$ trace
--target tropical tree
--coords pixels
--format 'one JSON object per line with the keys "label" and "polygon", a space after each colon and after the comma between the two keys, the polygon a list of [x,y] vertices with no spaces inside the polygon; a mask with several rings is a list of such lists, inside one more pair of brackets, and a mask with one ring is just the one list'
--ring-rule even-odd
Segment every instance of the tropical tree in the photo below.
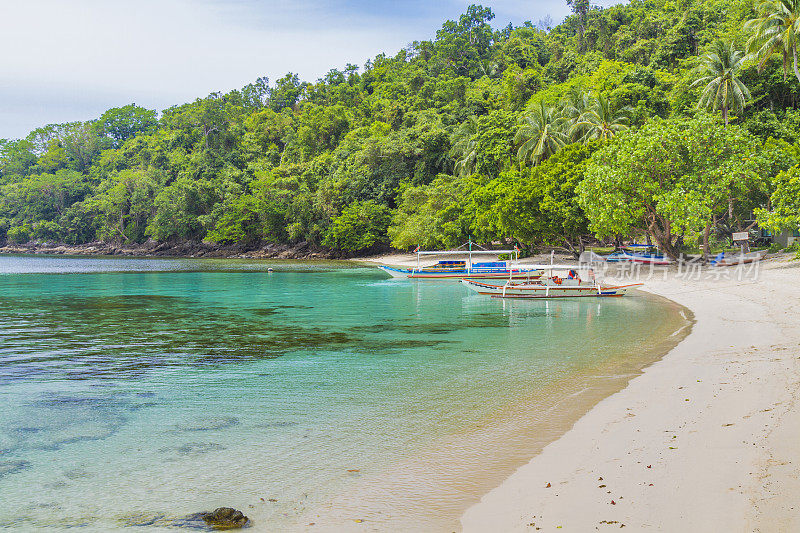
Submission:
{"label": "tropical tree", "polygon": [[570,126],[570,141],[575,142],[579,140],[587,133],[583,127],[575,127],[582,117],[592,106],[592,100],[589,93],[576,86],[571,86],[566,95],[562,98],[560,106],[561,110],[561,115]]}
{"label": "tropical tree", "polygon": [[704,85],[705,87],[698,102],[698,108],[704,108],[712,111],[721,110],[726,127],[729,121],[728,114],[730,110],[736,112],[742,110],[751,96],[749,90],[737,76],[744,59],[743,54],[737,50],[732,42],[724,42],[720,40],[713,42],[709,50],[702,58],[702,76],[694,82],[692,86]]}
{"label": "tropical tree", "polygon": [[586,25],[591,5],[589,0],[567,0],[567,4],[570,6],[578,21],[578,27],[579,49],[583,50],[585,46],[584,38],[586,30]]}
{"label": "tropical tree", "polygon": [[567,143],[567,136],[563,127],[564,121],[555,108],[547,106],[542,101],[533,107],[532,112],[523,118],[523,124],[515,136],[515,143],[521,143],[517,153],[520,163],[524,164],[530,161],[535,166],[557,151]]}
{"label": "tropical tree", "polygon": [[451,153],[457,158],[454,169],[455,174],[459,176],[464,176],[472,174],[476,168],[477,158],[477,119],[473,116],[469,116],[455,131],[453,135],[453,146]]}
{"label": "tropical tree", "polygon": [[739,127],[724,127],[707,116],[694,119],[652,120],[639,130],[626,132],[593,155],[586,169],[586,176],[576,188],[580,198],[579,202],[590,222],[590,229],[600,237],[648,233],[670,257],[677,258],[679,250],[676,244],[680,237],[703,239],[704,247],[708,253],[708,230],[716,215],[727,211],[732,202],[742,201],[754,190],[763,188],[763,182],[773,166],[760,156],[763,148],[756,138]]}
{"label": "tropical tree", "polygon": [[795,166],[775,177],[775,190],[770,198],[771,210],[761,209],[756,210],[758,220],[760,224],[777,232],[787,229],[800,229],[800,166]]}
{"label": "tropical tree", "polygon": [[97,127],[102,135],[106,135],[114,140],[115,147],[119,147],[125,140],[143,132],[154,132],[157,126],[157,112],[132,104],[123,107],[110,109],[101,115],[97,122]]}
{"label": "tropical tree", "polygon": [[610,140],[619,132],[628,129],[629,116],[631,109],[627,106],[617,110],[607,97],[601,95],[594,99],[588,108],[572,126],[570,132],[584,132],[581,140],[585,141],[591,139]]}
{"label": "tropical tree", "polygon": [[388,231],[392,246],[400,249],[418,245],[430,249],[456,246],[466,241],[469,236],[470,220],[465,213],[464,206],[468,204],[474,188],[474,183],[469,179],[462,179],[452,176],[440,175],[427,185],[404,187],[398,199],[398,205]]}
{"label": "tropical tree", "polygon": [[773,54],[780,53],[783,59],[784,75],[788,72],[788,65],[791,58],[795,75],[800,82],[800,70],[798,70],[798,58],[797,41],[800,34],[800,0],[762,0],[756,5],[757,17],[746,22],[744,28],[752,34],[747,43],[747,49],[750,55],[757,59],[759,71],[763,70],[767,61]]}
{"label": "tropical tree", "polygon": [[364,250],[378,243],[388,241],[386,232],[391,221],[392,215],[390,209],[386,206],[370,200],[361,202],[357,201],[346,207],[339,216],[333,220],[323,244],[343,250],[355,251]]}
{"label": "tropical tree", "polygon": [[471,234],[479,239],[486,240],[501,238],[511,238],[519,242],[561,246],[566,245],[577,257],[583,250],[583,236],[588,234],[588,220],[579,204],[576,188],[584,178],[590,155],[599,148],[599,142],[584,144],[574,143],[567,146],[535,168],[519,171],[512,169],[503,173],[497,178],[473,190],[465,210],[472,221]]}

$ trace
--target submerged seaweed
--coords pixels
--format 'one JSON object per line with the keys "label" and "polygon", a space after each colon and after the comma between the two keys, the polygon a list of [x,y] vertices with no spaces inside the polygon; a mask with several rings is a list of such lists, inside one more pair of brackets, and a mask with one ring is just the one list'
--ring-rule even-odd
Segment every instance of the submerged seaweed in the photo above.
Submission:
{"label": "submerged seaweed", "polygon": [[159,525],[164,523],[165,519],[165,515],[161,514],[136,514],[123,517],[118,520],[123,527],[143,527]]}
{"label": "submerged seaweed", "polygon": [[0,478],[5,476],[11,474],[27,469],[31,467],[31,463],[27,461],[23,460],[5,460],[0,462]]}
{"label": "submerged seaweed", "polygon": [[[401,349],[401,343],[379,339],[373,336],[381,327],[341,328],[309,320],[288,322],[281,311],[293,309],[313,309],[304,305],[275,305],[251,310],[250,314],[238,313],[236,309],[217,306],[199,306],[192,298],[159,295],[99,296],[74,296],[43,301],[23,298],[7,303],[0,295],[0,326],[13,322],[19,326],[29,323],[37,326],[0,329],[0,340],[4,341],[0,356],[6,350],[17,355],[12,362],[0,368],[0,383],[35,376],[44,378],[53,374],[73,380],[129,379],[142,377],[155,368],[216,365],[252,359],[269,359],[304,350],[327,351],[345,348],[383,351]],[[445,324],[427,326],[407,325],[409,333],[430,334],[446,333],[452,329]],[[82,398],[77,401],[87,404],[105,399]],[[11,315],[3,309],[15,309]],[[30,352],[28,358],[18,356]]]}
{"label": "submerged seaweed", "polygon": [[44,392],[27,404],[25,416],[16,420],[12,418],[5,427],[0,428],[0,435],[8,445],[9,451],[46,450],[58,450],[65,446],[72,444],[106,439],[117,432],[127,420],[123,413],[132,407],[126,395],[112,394],[105,396],[56,393]]}
{"label": "submerged seaweed", "polygon": [[226,447],[217,443],[187,443],[180,446],[175,449],[180,456],[195,456],[204,454],[215,451],[225,450]]}
{"label": "submerged seaweed", "polygon": [[266,423],[255,426],[257,427],[270,428],[281,428],[294,427],[299,425],[299,422],[287,421],[278,421],[274,422]]}
{"label": "submerged seaweed", "polygon": [[239,419],[236,417],[204,417],[190,422],[180,423],[175,426],[178,431],[209,431],[225,429],[235,426],[239,424]]}

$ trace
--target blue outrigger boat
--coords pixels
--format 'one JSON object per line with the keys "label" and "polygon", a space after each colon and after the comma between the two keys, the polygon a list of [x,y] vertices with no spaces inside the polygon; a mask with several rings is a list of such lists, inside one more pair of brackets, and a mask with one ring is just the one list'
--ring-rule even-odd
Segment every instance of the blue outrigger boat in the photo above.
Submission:
{"label": "blue outrigger boat", "polygon": [[[417,267],[399,267],[382,265],[378,267],[395,278],[418,279],[460,279],[464,278],[475,279],[538,279],[543,273],[541,269],[516,266],[512,263],[518,258],[519,250],[497,250],[473,249],[471,241],[458,248],[469,245],[469,249],[460,249],[441,251],[424,251],[416,250],[417,258]],[[455,255],[468,255],[468,258],[463,260],[443,260],[429,266],[421,266],[421,257],[427,255]],[[505,261],[477,262],[473,263],[473,255],[490,255],[508,254],[512,259]]]}
{"label": "blue outrigger boat", "polygon": [[667,265],[673,262],[663,254],[659,252],[657,248],[653,246],[645,244],[631,244],[605,257],[606,262],[629,262],[645,264],[660,265]]}

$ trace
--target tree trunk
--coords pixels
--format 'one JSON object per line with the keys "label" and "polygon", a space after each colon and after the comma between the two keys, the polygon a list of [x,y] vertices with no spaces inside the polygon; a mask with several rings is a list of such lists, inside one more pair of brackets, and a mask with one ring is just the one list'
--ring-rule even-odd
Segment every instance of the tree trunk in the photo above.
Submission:
{"label": "tree trunk", "polygon": [[577,260],[580,256],[580,252],[578,252],[568,238],[564,237],[563,239],[566,246],[566,248]]}
{"label": "tree trunk", "polygon": [[792,48],[793,56],[793,65],[795,74],[799,82],[800,82],[800,71],[798,71],[798,69],[797,48],[794,44]]}
{"label": "tree trunk", "polygon": [[725,127],[727,127],[728,123],[728,111],[727,106],[722,105],[722,113],[724,121]]}
{"label": "tree trunk", "polygon": [[669,226],[662,231],[653,220],[648,229],[648,238],[650,234],[656,242],[660,250],[661,250],[670,258],[674,260],[678,260],[678,253],[672,242],[672,235]]}
{"label": "tree trunk", "polygon": [[704,229],[703,240],[703,259],[706,264],[709,260],[710,254],[710,239],[711,221],[709,220],[706,224]]}
{"label": "tree trunk", "polygon": [[670,259],[677,260],[679,259],[677,251],[671,242],[671,236],[667,234],[668,235],[660,235],[655,232],[653,236],[660,250],[662,250]]}

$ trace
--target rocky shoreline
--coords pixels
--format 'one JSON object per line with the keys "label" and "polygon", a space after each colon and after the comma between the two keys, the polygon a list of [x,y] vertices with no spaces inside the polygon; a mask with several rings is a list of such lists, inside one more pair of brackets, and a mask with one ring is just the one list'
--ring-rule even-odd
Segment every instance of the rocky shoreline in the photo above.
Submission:
{"label": "rocky shoreline", "polygon": [[293,245],[279,244],[233,245],[221,245],[205,241],[168,243],[148,242],[140,244],[120,244],[98,241],[90,243],[73,245],[61,243],[48,243],[34,242],[23,244],[6,244],[0,248],[0,254],[36,254],[59,255],[96,256],[164,257],[215,258],[282,259],[347,259],[381,253],[391,250],[387,247],[355,253],[331,249],[305,242]]}

